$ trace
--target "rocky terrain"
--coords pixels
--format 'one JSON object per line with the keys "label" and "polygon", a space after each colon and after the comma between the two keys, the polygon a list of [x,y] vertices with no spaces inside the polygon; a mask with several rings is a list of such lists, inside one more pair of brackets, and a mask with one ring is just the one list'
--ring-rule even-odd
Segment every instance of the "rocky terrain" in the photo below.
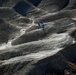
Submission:
{"label": "rocky terrain", "polygon": [[[76,0],[0,0],[0,75],[76,75]],[[43,29],[38,27],[38,23],[40,22],[43,22],[45,25],[44,31]]]}

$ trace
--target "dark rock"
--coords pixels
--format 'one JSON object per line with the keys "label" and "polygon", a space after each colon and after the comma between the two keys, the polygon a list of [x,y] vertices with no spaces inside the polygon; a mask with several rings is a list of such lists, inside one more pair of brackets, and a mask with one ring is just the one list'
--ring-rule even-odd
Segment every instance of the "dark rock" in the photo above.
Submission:
{"label": "dark rock", "polygon": [[61,19],[66,17],[67,18],[75,18],[76,14],[74,13],[76,13],[76,9],[72,10],[66,10],[58,12],[53,14],[54,13],[47,14],[43,16],[39,17],[35,19],[35,23],[37,23],[41,21],[42,22],[46,22],[44,23],[49,22],[50,22]]}
{"label": "dark rock", "polygon": [[[63,71],[68,68],[67,61],[61,54],[57,54],[53,56],[48,56],[50,57],[43,59],[45,58],[42,59],[38,58],[40,59],[35,59],[31,56],[32,57],[25,57],[27,56],[19,57],[18,59],[18,57],[13,60],[13,59],[8,60],[1,65],[0,68],[0,72],[2,75],[6,74],[7,75],[14,75],[12,74],[19,75],[45,75],[52,72],[61,74],[62,75]],[[29,59],[31,60],[26,60]],[[19,60],[20,59],[22,60]]]}
{"label": "dark rock", "polygon": [[69,4],[69,0],[62,0],[64,1],[60,0],[53,0],[55,1],[51,0],[50,1],[48,0],[42,0],[38,7],[45,10],[49,12],[53,12],[58,11],[64,8]]}
{"label": "dark rock", "polygon": [[9,27],[9,24],[5,23],[6,22],[1,19],[0,20],[0,30],[1,30],[5,29]]}
{"label": "dark rock", "polygon": [[70,9],[75,9],[76,7],[76,0],[70,0],[68,5],[65,9],[67,10],[68,9],[72,10]]}
{"label": "dark rock", "polygon": [[31,23],[31,20],[29,18],[25,17],[25,18],[16,12],[15,13],[14,9],[7,7],[5,8],[1,7],[0,10],[0,18],[11,24],[15,26],[20,26],[28,24],[26,23]]}
{"label": "dark rock", "polygon": [[76,27],[76,21],[69,18],[64,18],[59,20],[58,20],[54,22],[54,25],[57,29],[57,33],[63,33],[67,31],[71,31],[71,29]]}
{"label": "dark rock", "polygon": [[15,0],[17,1],[13,0],[5,0],[5,1],[2,6],[3,7],[12,7],[17,4],[17,3],[21,1],[25,1],[26,3],[26,0]]}
{"label": "dark rock", "polygon": [[8,23],[1,19],[0,20],[0,43],[2,43],[9,42],[7,41],[13,38],[17,35],[20,30],[20,28],[18,28],[9,24]]}
{"label": "dark rock", "polygon": [[20,17],[22,17],[11,8],[6,7],[6,8],[1,7],[0,10],[0,18],[8,22],[8,23],[17,24],[16,20]]}
{"label": "dark rock", "polygon": [[6,0],[0,0],[0,7],[2,7],[2,6],[5,1]]}
{"label": "dark rock", "polygon": [[[12,42],[12,45],[15,45],[24,43],[34,41],[45,38],[47,36],[52,34],[50,33],[54,34],[52,33],[59,33],[57,34],[62,33],[63,33],[67,31],[72,28],[76,27],[76,21],[72,20],[73,19],[63,18],[65,19],[61,19],[53,22],[55,23],[52,25],[50,22],[48,25],[48,22],[44,30],[40,29],[39,30],[37,29],[33,30],[29,32],[27,32],[23,35],[17,39]],[[27,31],[27,30],[26,29],[26,31]],[[37,37],[36,38],[36,36],[37,36]]]}
{"label": "dark rock", "polygon": [[[26,55],[32,53],[36,53],[40,51],[45,51],[45,54],[48,50],[53,51],[55,49],[59,48],[63,48],[73,43],[73,38],[72,38],[66,33],[64,34],[60,34],[47,37],[44,41],[44,39],[42,40],[31,42],[18,45],[12,47],[7,49],[3,50],[0,51],[0,60],[4,60],[9,59],[14,57]],[[46,52],[46,50],[47,50],[47,51]],[[43,54],[44,54],[44,53],[43,52]]]}
{"label": "dark rock", "polygon": [[44,15],[48,13],[42,9],[37,8],[37,9],[34,10],[29,13],[28,12],[26,16],[30,18],[30,15],[32,19],[35,20],[35,18],[41,17],[41,15]]}
{"label": "dark rock", "polygon": [[0,30],[0,44],[3,43],[7,43],[9,39],[9,35],[7,33]]}
{"label": "dark rock", "polygon": [[[53,55],[50,54],[49,56],[45,54],[47,54],[47,51],[44,55],[43,53],[43,56],[37,57],[38,55],[38,53],[30,54],[32,55],[22,56],[18,57],[7,60],[3,62],[0,66],[0,72],[2,75],[6,74],[7,75],[14,75],[12,74],[17,75],[45,75],[49,73],[53,73],[52,72],[56,73],[60,75],[63,75],[64,74],[64,70],[69,68],[68,63],[68,61],[72,62],[76,62],[76,49],[75,51],[76,44],[71,44],[73,45],[70,45],[62,50],[61,50]],[[52,53],[51,50],[50,52]]]}
{"label": "dark rock", "polygon": [[15,11],[19,13],[20,14],[25,16],[25,15],[33,10],[35,10],[35,7],[31,4],[27,2],[23,1],[18,2],[14,7],[13,7]]}
{"label": "dark rock", "polygon": [[35,5],[33,6],[38,6],[41,1],[42,0],[31,0],[33,1],[29,0],[15,0],[17,1],[13,0],[5,0],[2,6],[5,7],[11,7],[18,3],[18,2],[22,1],[26,2],[27,1],[31,4]]}
{"label": "dark rock", "polygon": [[26,0],[31,3],[35,6],[38,6],[39,4],[42,0]]}
{"label": "dark rock", "polygon": [[[76,44],[71,44],[73,45],[68,46],[63,50],[61,51],[61,55],[62,53],[65,58],[66,56],[66,60],[67,58],[69,62],[70,61],[74,63],[76,62],[76,51],[75,53],[76,49]],[[71,52],[72,49],[72,53]],[[73,55],[71,54],[73,53]]]}
{"label": "dark rock", "polygon": [[[76,73],[75,70],[76,69],[74,63],[76,63],[76,23],[76,1],[74,0],[5,0],[3,3],[3,0],[1,0],[0,3],[0,43],[0,75],[55,75],[67,75],[67,73],[71,74],[72,75]],[[45,28],[43,29],[38,29],[38,24],[39,22],[43,22],[45,24]],[[72,64],[68,65],[69,62],[74,64]],[[66,70],[66,74],[65,72]],[[23,15],[25,16],[22,16]]]}
{"label": "dark rock", "polygon": [[50,34],[55,32],[55,28],[51,27],[53,26],[48,26],[48,27],[44,29],[46,30],[41,29],[31,30],[33,31],[27,32],[21,36],[17,39],[12,42],[12,45],[15,45],[24,43],[34,41],[36,41],[45,37],[50,33]]}

